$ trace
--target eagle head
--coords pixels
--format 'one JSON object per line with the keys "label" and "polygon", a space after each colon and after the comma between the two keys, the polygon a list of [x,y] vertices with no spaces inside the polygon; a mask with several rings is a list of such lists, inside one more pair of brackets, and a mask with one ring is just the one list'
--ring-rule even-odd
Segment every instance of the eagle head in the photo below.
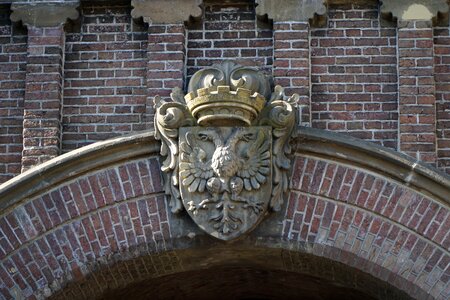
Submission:
{"label": "eagle head", "polygon": [[222,147],[217,147],[212,157],[211,164],[213,170],[218,176],[223,178],[227,178],[231,177],[235,175],[239,169],[239,160],[233,148],[229,146],[220,146]]}

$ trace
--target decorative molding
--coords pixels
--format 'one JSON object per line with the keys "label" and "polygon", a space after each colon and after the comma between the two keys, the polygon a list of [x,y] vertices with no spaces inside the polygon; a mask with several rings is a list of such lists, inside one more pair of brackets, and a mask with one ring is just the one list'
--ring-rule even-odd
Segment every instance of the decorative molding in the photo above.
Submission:
{"label": "decorative molding", "polygon": [[156,155],[160,148],[160,144],[154,139],[154,132],[147,131],[145,132],[123,137],[119,137],[95,143],[69,152],[52,159],[29,170],[0,185],[0,215],[9,208],[19,204],[33,195],[49,189],[73,178],[78,177],[87,172],[97,169],[101,169],[124,160],[132,160],[139,157]]}
{"label": "decorative molding", "polygon": [[[241,66],[227,60],[223,64],[205,68],[195,73],[191,79],[188,88],[188,95],[185,96],[187,106],[200,125],[206,125],[208,116],[217,123],[217,119],[230,120],[233,125],[251,125],[266,104],[266,99],[269,99],[272,93],[271,88],[270,79],[271,78],[254,68]],[[219,112],[224,109],[228,112],[224,115]],[[217,112],[212,114],[213,110]]]}
{"label": "decorative molding", "polygon": [[324,158],[367,170],[384,177],[395,181],[402,185],[412,189],[446,205],[450,207],[450,176],[426,163],[418,161],[407,155],[373,143],[360,140],[360,139],[334,132],[319,129],[304,127],[299,127],[297,135],[295,148],[295,153]]}
{"label": "decorative molding", "polygon": [[[450,176],[424,163],[418,162],[410,157],[393,150],[343,134],[317,129],[305,127],[297,127],[294,152],[300,154],[307,154],[312,157],[319,157],[357,167],[391,179],[414,190],[425,194],[445,205],[450,206]],[[36,194],[40,194],[64,182],[80,176],[92,170],[105,168],[125,160],[132,160],[139,157],[156,155],[160,150],[160,143],[154,138],[154,132],[144,132],[129,136],[116,138],[95,143],[64,154],[27,171],[0,185],[0,214],[4,214],[10,209]]]}
{"label": "decorative molding", "polygon": [[440,15],[440,14],[447,15],[449,11],[449,6],[446,0],[398,0],[394,1],[390,0],[384,0],[381,9],[381,14],[385,16],[391,16],[396,19],[400,21],[407,21],[414,20],[429,21],[437,19]]}
{"label": "decorative molding", "polygon": [[256,12],[258,16],[268,15],[268,18],[278,22],[290,22],[295,21],[302,22],[307,22],[312,19],[317,15],[324,15],[327,11],[325,4],[326,0],[281,0],[277,1],[269,0],[256,0],[257,5]]}
{"label": "decorative molding", "polygon": [[143,17],[144,21],[150,24],[174,24],[186,22],[191,17],[196,18],[202,16],[202,10],[200,7],[204,1],[201,0],[132,0],[131,4],[133,7],[131,14],[133,18],[138,18]]}
{"label": "decorative molding", "polygon": [[79,17],[79,13],[77,9],[79,5],[79,0],[75,1],[57,2],[26,2],[12,3],[11,8],[12,12],[10,17],[12,21],[22,21],[26,26],[41,27],[53,27],[62,25],[69,19],[75,20]]}

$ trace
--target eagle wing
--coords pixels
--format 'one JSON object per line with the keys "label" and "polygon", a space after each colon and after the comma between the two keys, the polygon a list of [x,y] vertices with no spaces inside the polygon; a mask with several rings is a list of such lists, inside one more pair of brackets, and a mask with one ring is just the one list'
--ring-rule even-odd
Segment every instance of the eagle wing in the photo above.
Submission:
{"label": "eagle wing", "polygon": [[211,167],[211,159],[207,159],[207,153],[195,144],[192,134],[188,132],[186,135],[186,141],[180,144],[180,162],[179,166],[180,170],[180,180],[183,185],[187,187],[189,192],[204,192],[206,185],[208,179],[212,177],[214,173]]}
{"label": "eagle wing", "polygon": [[271,163],[270,140],[266,138],[264,131],[259,131],[256,138],[247,150],[241,156],[241,163],[237,175],[243,179],[244,183],[244,188],[249,191],[255,189],[259,189],[261,185],[265,183],[271,171]]}

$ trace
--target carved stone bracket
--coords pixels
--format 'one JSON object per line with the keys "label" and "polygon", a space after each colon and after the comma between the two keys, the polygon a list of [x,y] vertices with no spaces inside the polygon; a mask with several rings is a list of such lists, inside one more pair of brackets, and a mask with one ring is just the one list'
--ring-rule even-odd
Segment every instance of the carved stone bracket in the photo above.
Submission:
{"label": "carved stone bracket", "polygon": [[202,11],[200,7],[204,1],[200,0],[132,0],[131,3],[133,7],[131,14],[133,18],[138,18],[143,17],[144,21],[150,24],[171,24],[182,23],[192,17],[196,18],[202,16]]}
{"label": "carved stone bracket", "polygon": [[400,21],[418,20],[427,21],[437,21],[441,18],[446,19],[448,18],[449,6],[446,0],[398,0],[394,1],[388,0],[384,0],[381,8],[381,12],[384,17],[389,18],[391,17]]}
{"label": "carved stone bracket", "polygon": [[69,19],[75,20],[79,17],[79,13],[77,9],[79,5],[79,0],[74,1],[56,2],[16,2],[11,5],[12,13],[10,17],[12,21],[22,21],[26,26],[41,27],[53,27],[62,25]]}
{"label": "carved stone bracket", "polygon": [[281,0],[277,1],[267,0],[256,0],[257,5],[256,12],[258,16],[268,15],[268,18],[278,22],[290,22],[294,21],[301,22],[307,22],[317,16],[326,14],[327,10],[325,4],[326,0]]}
{"label": "carved stone bracket", "polygon": [[254,68],[240,66],[229,61],[201,70],[194,74],[189,85],[188,94],[183,97],[183,93],[178,89],[171,94],[172,101],[167,102],[155,96],[155,137],[161,140],[161,155],[166,157],[161,168],[166,175],[165,190],[170,199],[170,205],[174,213],[185,209],[194,221],[207,233],[222,240],[232,240],[254,228],[269,210],[280,211],[289,185],[288,177],[291,165],[290,156],[291,152],[290,141],[294,134],[298,96],[286,97],[280,85],[272,89],[270,78]]}

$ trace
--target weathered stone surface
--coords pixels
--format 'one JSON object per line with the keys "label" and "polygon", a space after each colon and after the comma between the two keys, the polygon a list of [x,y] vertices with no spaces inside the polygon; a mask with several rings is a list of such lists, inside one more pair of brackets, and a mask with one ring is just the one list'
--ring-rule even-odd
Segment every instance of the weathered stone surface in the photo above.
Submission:
{"label": "weathered stone surface", "polygon": [[65,1],[67,2],[43,3],[25,3],[21,2],[12,4],[11,7],[12,13],[10,17],[12,21],[21,21],[28,26],[41,27],[52,27],[62,25],[69,19],[76,20],[79,15],[77,8],[79,5],[79,1]]}
{"label": "weathered stone surface", "polygon": [[257,0],[258,5],[256,8],[256,13],[259,15],[263,15],[267,14],[269,18],[277,22],[302,21],[307,21],[313,18],[315,14],[322,15],[326,13],[326,8],[323,0],[283,0],[279,1],[263,0]]}
{"label": "weathered stone surface", "polygon": [[240,66],[230,61],[226,61],[221,64],[205,68],[195,73],[191,79],[188,88],[188,93],[185,98],[186,104],[192,114],[198,121],[201,126],[212,124],[224,126],[243,125],[250,125],[257,120],[258,115],[262,110],[266,104],[266,99],[269,99],[272,94],[269,77],[254,68]]}
{"label": "weathered stone surface", "polygon": [[188,90],[189,93],[194,93],[194,98],[198,89],[206,88],[216,90],[218,86],[230,86],[230,90],[235,91],[239,88],[250,90],[252,94],[257,93],[268,99],[272,93],[270,83],[269,77],[253,67],[247,67],[241,66],[230,61],[224,61],[222,64],[204,68],[194,74],[189,83]]}
{"label": "weathered stone surface", "polygon": [[272,165],[271,148],[272,137],[271,126],[263,127],[218,127],[214,128],[194,127],[188,127],[180,128],[180,153],[179,172],[180,190],[184,206],[194,221],[204,230],[212,236],[225,240],[233,239],[245,233],[255,227],[267,210],[269,205],[272,183]]}
{"label": "weathered stone surface", "polygon": [[439,13],[448,13],[449,7],[447,1],[443,0],[402,0],[392,1],[384,0],[381,9],[381,13],[385,15],[393,14],[391,15],[401,21],[414,20],[431,20],[437,17]]}
{"label": "weathered stone surface", "polygon": [[150,24],[171,24],[182,23],[188,20],[190,16],[195,17],[201,16],[202,11],[200,7],[202,0],[151,0],[153,1],[145,0],[132,0],[131,3],[134,8],[131,13],[132,17],[137,18],[143,17],[144,21]]}

